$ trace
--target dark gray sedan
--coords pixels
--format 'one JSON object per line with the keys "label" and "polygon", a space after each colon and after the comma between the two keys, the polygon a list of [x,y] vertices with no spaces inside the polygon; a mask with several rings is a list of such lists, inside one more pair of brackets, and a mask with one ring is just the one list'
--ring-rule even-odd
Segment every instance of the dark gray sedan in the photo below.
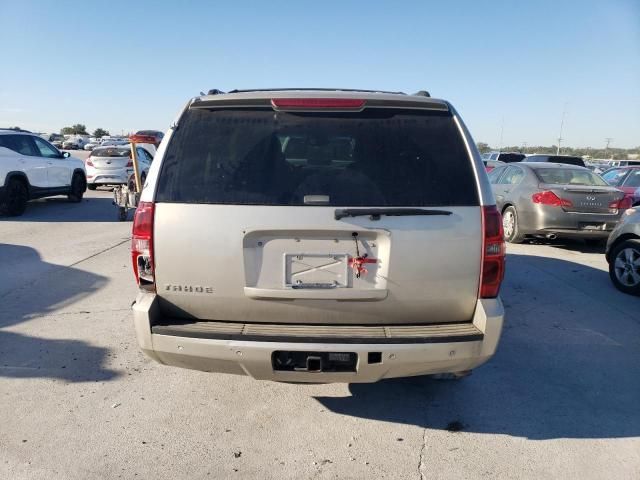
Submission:
{"label": "dark gray sedan", "polygon": [[498,208],[502,211],[505,239],[512,243],[519,243],[529,236],[550,238],[563,237],[583,238],[596,241],[606,239],[615,226],[624,210],[630,206],[623,192],[607,184],[602,178],[583,167],[552,163],[534,163],[520,162],[495,168],[489,173],[489,177]]}

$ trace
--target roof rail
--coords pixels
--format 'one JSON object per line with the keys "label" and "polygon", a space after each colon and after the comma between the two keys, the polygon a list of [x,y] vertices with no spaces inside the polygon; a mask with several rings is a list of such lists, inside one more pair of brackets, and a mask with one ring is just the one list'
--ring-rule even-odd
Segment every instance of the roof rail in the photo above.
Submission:
{"label": "roof rail", "polygon": [[416,96],[431,97],[430,93],[428,91],[424,90],[421,90],[417,92],[412,95]]}
{"label": "roof rail", "polygon": [[223,94],[226,93],[218,89],[211,89],[206,93],[209,95],[214,95]]}
{"label": "roof rail", "polygon": [[406,93],[399,91],[390,91],[376,90],[358,89],[336,88],[264,88],[262,89],[237,89],[231,90],[227,93],[262,92],[293,91],[318,91],[329,92],[333,91],[346,92],[381,93],[386,94],[391,94],[406,95]]}
{"label": "roof rail", "polygon": [[0,130],[7,130],[25,133],[33,133],[30,131],[26,130],[16,127],[0,127]]}

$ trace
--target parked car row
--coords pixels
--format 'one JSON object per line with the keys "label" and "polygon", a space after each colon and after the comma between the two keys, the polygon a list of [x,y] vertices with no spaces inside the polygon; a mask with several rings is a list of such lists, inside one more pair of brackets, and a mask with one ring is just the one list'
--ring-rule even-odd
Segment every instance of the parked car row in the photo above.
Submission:
{"label": "parked car row", "polygon": [[[87,175],[88,187],[90,190],[94,190],[99,186],[129,184],[130,188],[133,188],[134,182],[134,172],[131,145],[126,145],[99,147],[94,149],[91,154],[85,161]],[[142,183],[144,184],[150,167],[153,160],[153,155],[148,147],[142,146],[136,146],[136,150]]]}
{"label": "parked car row", "polygon": [[[67,152],[62,152],[42,136],[24,130],[10,129],[0,129],[0,189],[0,207],[12,216],[20,215],[25,211],[28,200],[66,194],[71,201],[79,202],[87,188],[94,190],[100,185],[111,185],[128,184],[132,189],[134,184],[134,173],[131,146],[127,139],[108,140],[104,143],[115,143],[115,145],[94,148],[91,155],[84,161],[73,157]],[[142,138],[150,143],[137,143],[136,151],[143,185],[146,178],[162,134],[157,131],[160,135],[147,135]],[[59,138],[51,134],[50,138]]]}
{"label": "parked car row", "polygon": [[516,152],[488,152],[482,155],[482,156],[485,167],[489,167],[489,162],[499,162],[504,163],[525,162],[548,163],[558,163],[585,167],[585,162],[581,157],[566,155],[534,154],[524,154]]}
{"label": "parked car row", "polygon": [[609,180],[620,186],[628,184],[628,190],[624,191],[606,182],[603,178],[584,167],[565,164],[526,161],[522,162],[496,165],[488,174],[498,209],[501,213],[505,240],[511,243],[520,243],[531,237],[554,239],[559,237],[570,238],[581,238],[591,243],[607,242],[606,257],[610,267],[610,276],[615,286],[623,292],[640,295],[640,205],[634,204],[637,208],[631,209],[636,191],[636,183],[640,178],[640,167],[622,167],[610,173]]}
{"label": "parked car row", "polygon": [[7,129],[0,129],[0,198],[0,203],[8,214],[14,216],[24,213],[28,200],[57,195],[66,195],[71,202],[80,202],[86,189],[87,182],[84,164],[81,160],[71,157],[68,152],[61,152],[46,140],[37,135],[23,130]]}

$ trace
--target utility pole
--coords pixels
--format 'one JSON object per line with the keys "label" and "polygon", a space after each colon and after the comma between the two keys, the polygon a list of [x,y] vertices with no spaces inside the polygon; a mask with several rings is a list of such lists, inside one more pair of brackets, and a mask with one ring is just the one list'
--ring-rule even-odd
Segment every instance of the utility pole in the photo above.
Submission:
{"label": "utility pole", "polygon": [[522,142],[522,148],[523,152],[521,153],[526,153],[526,149],[528,144],[527,142]]}
{"label": "utility pole", "polygon": [[608,152],[610,144],[613,139],[614,138],[608,137],[605,138],[606,143],[605,152],[605,156],[608,156]]}
{"label": "utility pole", "polygon": [[556,155],[560,155],[561,145],[562,139],[563,141],[562,134],[563,128],[566,112],[567,103],[565,102],[562,114],[562,116],[559,135],[558,138],[558,142]]}
{"label": "utility pole", "polygon": [[503,115],[501,122],[500,136],[499,145],[499,152],[501,152],[502,151],[503,141],[504,121],[504,117]]}

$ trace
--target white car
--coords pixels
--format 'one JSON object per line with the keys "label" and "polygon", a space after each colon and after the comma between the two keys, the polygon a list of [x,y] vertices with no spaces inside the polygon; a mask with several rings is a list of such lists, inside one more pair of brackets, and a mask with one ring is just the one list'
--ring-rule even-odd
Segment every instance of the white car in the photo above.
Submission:
{"label": "white car", "polygon": [[[85,161],[89,189],[94,190],[101,185],[115,185],[128,184],[132,185],[134,172],[133,161],[131,155],[131,144],[119,146],[96,147]],[[146,178],[149,168],[153,159],[153,155],[146,149],[141,146],[137,146],[136,149],[139,166],[143,183]]]}
{"label": "white car", "polygon": [[81,135],[73,135],[68,138],[64,141],[62,145],[64,149],[83,149],[88,142],[88,137]]}
{"label": "white car", "polygon": [[98,142],[90,142],[85,145],[84,148],[85,151],[91,151],[95,148],[102,145]]}
{"label": "white car", "polygon": [[9,215],[14,216],[22,215],[25,211],[28,200],[32,199],[58,195],[65,195],[73,202],[80,202],[86,189],[86,174],[83,162],[79,159],[72,157],[66,152],[62,153],[45,140],[39,136],[23,130],[6,130],[0,129],[0,204]]}

